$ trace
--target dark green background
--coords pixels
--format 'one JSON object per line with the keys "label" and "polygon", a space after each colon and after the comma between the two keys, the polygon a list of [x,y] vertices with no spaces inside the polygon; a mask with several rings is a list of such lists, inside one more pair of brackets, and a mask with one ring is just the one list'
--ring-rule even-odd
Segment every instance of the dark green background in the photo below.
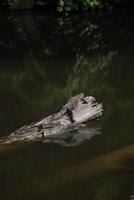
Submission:
{"label": "dark green background", "polygon": [[[56,180],[56,188],[54,183],[49,182],[49,178],[54,176],[63,170],[96,157],[107,153],[126,145],[134,142],[134,117],[133,113],[134,107],[134,27],[134,20],[133,11],[123,9],[116,11],[112,14],[100,16],[88,15],[74,15],[70,17],[58,17],[54,15],[48,15],[34,14],[30,12],[11,14],[1,14],[0,17],[0,119],[0,135],[5,136],[21,126],[40,119],[55,111],[70,97],[79,92],[85,92],[85,94],[95,96],[104,106],[104,115],[102,119],[102,134],[91,139],[78,146],[71,148],[67,148],[54,144],[35,144],[16,150],[5,153],[0,151],[0,199],[4,200],[11,199],[64,199],[126,200],[131,199],[134,192],[134,173],[129,171],[114,173],[106,173],[90,178],[88,177],[78,181],[77,183],[73,182],[69,185],[64,185]],[[128,163],[133,167],[133,160]]]}

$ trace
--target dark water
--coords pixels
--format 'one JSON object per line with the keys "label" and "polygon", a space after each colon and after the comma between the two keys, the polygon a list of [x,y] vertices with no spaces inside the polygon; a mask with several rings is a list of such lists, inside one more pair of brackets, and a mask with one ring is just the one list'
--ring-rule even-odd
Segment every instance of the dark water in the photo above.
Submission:
{"label": "dark water", "polygon": [[[108,14],[101,16],[90,16],[86,15],[66,17],[45,15],[36,13],[12,13],[0,14],[0,122],[0,136],[5,136],[21,126],[37,120],[55,111],[70,97],[80,92],[95,96],[104,106],[104,115],[102,119],[102,134],[82,143],[82,144],[75,147],[63,147],[57,144],[33,144],[26,146],[25,145],[10,151],[4,151],[0,147],[0,199],[4,200],[9,199],[68,199],[72,200],[76,199],[109,200],[126,200],[134,198],[134,174],[132,170],[116,170],[112,171],[105,169],[105,163],[102,171],[96,163],[97,175],[89,172],[84,176],[85,172],[83,167],[77,175],[73,169],[68,175],[67,171],[94,159],[134,142],[134,51],[134,18],[132,10],[117,10],[112,14]],[[126,156],[127,166],[133,168],[134,160]]]}

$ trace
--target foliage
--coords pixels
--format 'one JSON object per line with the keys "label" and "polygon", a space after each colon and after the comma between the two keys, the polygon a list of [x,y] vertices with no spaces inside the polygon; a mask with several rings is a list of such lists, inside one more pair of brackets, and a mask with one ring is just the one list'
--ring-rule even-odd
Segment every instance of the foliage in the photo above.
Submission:
{"label": "foliage", "polygon": [[58,5],[58,11],[63,12],[70,12],[72,10],[77,10],[81,8],[85,9],[86,10],[89,8],[93,8],[100,7],[101,9],[102,5],[102,4],[101,0],[83,0],[85,1],[81,0],[67,0],[69,1],[63,0],[59,0]]}
{"label": "foliage", "polygon": [[60,12],[67,13],[72,11],[85,10],[91,9],[93,10],[97,8],[97,9],[101,9],[106,8],[110,9],[112,8],[114,4],[118,3],[122,3],[121,4],[126,2],[127,4],[127,0],[2,0],[0,3],[0,7],[9,7],[12,9],[28,9],[35,8],[39,6],[39,7],[43,7],[47,9],[47,7],[49,4],[51,8],[55,7],[56,10]]}
{"label": "foliage", "polygon": [[81,10],[85,10],[92,9],[90,10],[99,9],[104,9],[102,8],[112,9],[113,5],[116,4],[121,4],[127,2],[127,0],[59,0],[58,2],[58,6],[57,8],[59,12],[67,12]]}

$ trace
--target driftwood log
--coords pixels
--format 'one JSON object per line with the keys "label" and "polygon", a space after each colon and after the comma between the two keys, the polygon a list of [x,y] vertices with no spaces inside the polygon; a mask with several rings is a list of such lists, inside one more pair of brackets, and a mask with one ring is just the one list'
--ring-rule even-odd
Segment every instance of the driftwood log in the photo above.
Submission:
{"label": "driftwood log", "polygon": [[[88,128],[88,132],[87,129],[82,125],[85,123],[89,121],[97,118],[101,116],[103,111],[102,104],[97,103],[94,97],[90,96],[84,97],[84,96],[83,92],[73,97],[67,101],[67,102],[58,113],[55,113],[49,116],[38,122],[33,123],[29,125],[26,125],[15,131],[8,136],[3,142],[6,143],[11,143],[19,141],[34,141],[53,142],[60,143],[60,144],[68,146],[65,142],[66,138],[74,136],[73,141],[75,140],[75,142],[71,143],[70,142],[70,146],[76,145],[82,141],[84,137],[90,138],[95,135],[99,133],[99,129],[97,127],[93,128]],[[81,132],[78,131],[80,127],[84,127],[83,128]],[[77,130],[77,136],[75,131],[75,134],[74,132],[75,130]]]}

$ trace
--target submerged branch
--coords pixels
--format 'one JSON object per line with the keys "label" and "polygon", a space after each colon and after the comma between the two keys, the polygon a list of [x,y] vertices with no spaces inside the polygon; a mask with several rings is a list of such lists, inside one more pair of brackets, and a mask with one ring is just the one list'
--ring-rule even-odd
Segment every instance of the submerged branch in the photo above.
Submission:
{"label": "submerged branch", "polygon": [[[123,147],[105,155],[99,157],[92,160],[87,161],[83,163],[70,168],[65,170],[55,176],[51,177],[50,177],[44,181],[44,180],[38,182],[38,186],[47,192],[49,191],[49,188],[54,188],[54,189],[62,186],[67,185],[81,181],[91,177],[95,175],[110,171],[123,170],[134,170],[134,168],[128,168],[122,163],[128,159],[132,159],[134,156],[134,144],[130,144],[130,145]],[[37,184],[35,183],[34,183],[35,185]]]}

